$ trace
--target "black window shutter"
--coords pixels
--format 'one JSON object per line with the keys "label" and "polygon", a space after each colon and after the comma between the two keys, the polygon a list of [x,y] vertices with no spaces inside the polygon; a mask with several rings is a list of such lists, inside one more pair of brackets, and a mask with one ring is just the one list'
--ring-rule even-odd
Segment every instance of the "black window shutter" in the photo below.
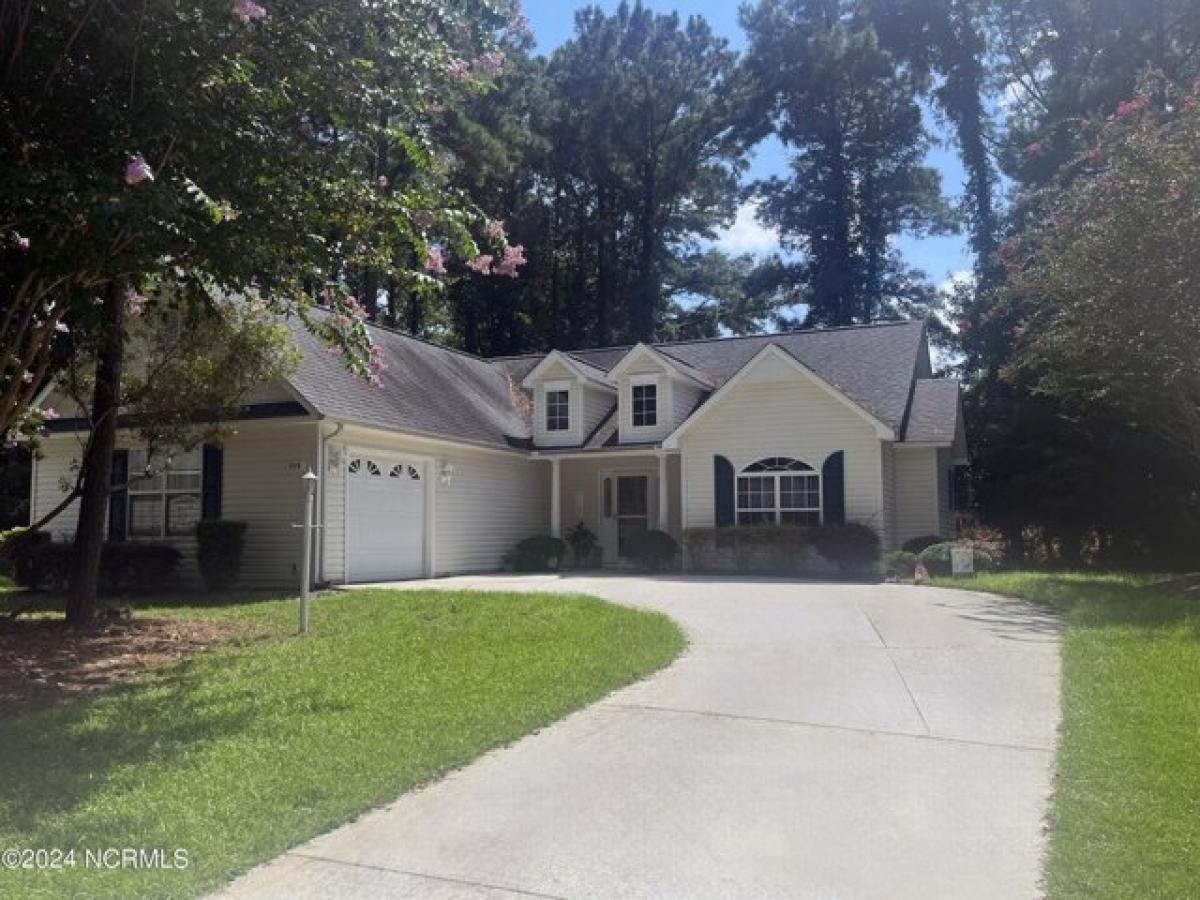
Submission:
{"label": "black window shutter", "polygon": [[823,504],[823,521],[827,524],[841,524],[845,522],[844,452],[838,451],[828,455],[822,466]]}
{"label": "black window shutter", "polygon": [[113,454],[110,484],[114,489],[110,492],[108,510],[108,538],[113,541],[123,541],[126,537],[127,506],[128,502],[126,486],[128,481],[128,450],[118,448]]}
{"label": "black window shutter", "polygon": [[715,526],[720,527],[727,527],[735,524],[735,482],[733,465],[727,458],[717,455],[714,459],[714,498]]}
{"label": "black window shutter", "polygon": [[201,512],[203,520],[213,520],[220,519],[221,515],[222,482],[223,468],[223,451],[221,447],[205,443],[203,450],[202,477],[202,507]]}

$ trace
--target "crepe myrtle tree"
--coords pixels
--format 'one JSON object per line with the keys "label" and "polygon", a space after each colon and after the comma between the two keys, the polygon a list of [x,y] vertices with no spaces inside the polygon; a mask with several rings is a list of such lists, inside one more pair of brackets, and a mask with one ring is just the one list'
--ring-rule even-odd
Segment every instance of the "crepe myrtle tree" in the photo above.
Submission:
{"label": "crepe myrtle tree", "polygon": [[[300,359],[288,328],[260,299],[218,297],[203,303],[177,288],[158,288],[155,304],[139,293],[126,298],[125,311],[126,354],[131,363],[122,368],[120,390],[122,416],[151,460],[161,459],[175,451],[191,449],[205,441],[223,439],[253,386],[289,375]],[[68,336],[71,351],[56,375],[55,392],[73,404],[73,414],[91,423],[97,364],[94,349],[76,335]],[[43,528],[82,495],[85,470],[77,462],[60,486],[63,494],[59,503],[31,525],[34,530]],[[80,457],[85,459],[97,430],[79,431]],[[51,406],[37,410],[39,425],[59,418],[59,412]],[[39,452],[37,432],[27,441],[33,453]],[[131,473],[130,480],[146,477],[146,473]],[[109,490],[122,489],[128,485],[114,485]]]}
{"label": "crepe myrtle tree", "polygon": [[[502,41],[527,26],[511,0],[192,0],[0,0],[0,262],[0,436],[37,429],[30,404],[66,353],[68,336],[86,344],[95,363],[90,411],[93,435],[82,463],[80,511],[67,613],[72,624],[92,618],[131,303],[159,303],[155,286],[170,284],[201,305],[219,296],[254,293],[276,314],[297,315],[343,354],[347,367],[364,378],[377,377],[380,364],[363,323],[376,299],[353,300],[345,289],[347,272],[366,265],[417,291],[433,291],[460,266],[495,272],[491,257],[518,267],[520,257],[465,196],[446,187],[446,161],[428,126],[433,109],[484,89],[503,66]],[[333,315],[313,316],[317,304],[331,308]]]}
{"label": "crepe myrtle tree", "polygon": [[1035,197],[1030,215],[1038,224],[1000,250],[1016,295],[1026,299],[1014,326],[1015,355],[1007,370],[1010,377],[1031,379],[1035,391],[1060,402],[1078,415],[1097,410],[1117,411],[1129,428],[1155,434],[1194,464],[1200,463],[1200,311],[1196,298],[1200,288],[1194,257],[1200,237],[1196,198],[1200,191],[1200,82],[1176,86],[1150,76],[1142,90],[1080,125],[1081,152],[1062,166],[1054,180]]}

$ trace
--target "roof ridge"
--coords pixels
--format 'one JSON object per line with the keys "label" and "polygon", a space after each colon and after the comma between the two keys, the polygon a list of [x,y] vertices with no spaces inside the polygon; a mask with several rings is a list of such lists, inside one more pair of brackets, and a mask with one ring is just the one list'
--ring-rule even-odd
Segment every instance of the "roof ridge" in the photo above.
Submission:
{"label": "roof ridge", "polygon": [[[674,347],[697,344],[730,342],[748,339],[768,339],[801,335],[824,334],[844,331],[903,326],[925,326],[924,321],[919,319],[897,319],[847,325],[795,329],[779,332],[719,336],[670,341],[640,342],[652,348]],[[487,361],[496,361],[542,357],[555,350],[570,356],[588,353],[601,353],[632,350],[638,343],[627,343],[585,348],[532,351],[525,353],[485,357],[478,357]]]}
{"label": "roof ridge", "polygon": [[767,339],[800,335],[821,334],[844,331],[908,325],[924,325],[924,321],[917,319],[905,319],[901,320],[888,320],[866,323],[859,323],[848,325],[793,329],[788,331],[698,338],[684,340],[656,342],[648,345],[654,347],[669,347],[693,344],[727,342],[752,338]]}

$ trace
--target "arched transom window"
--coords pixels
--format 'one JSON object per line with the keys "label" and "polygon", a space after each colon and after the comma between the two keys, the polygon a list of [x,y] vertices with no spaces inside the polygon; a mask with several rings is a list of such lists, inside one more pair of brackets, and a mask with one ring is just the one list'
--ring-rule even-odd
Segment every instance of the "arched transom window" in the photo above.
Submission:
{"label": "arched transom window", "polygon": [[798,460],[784,457],[773,457],[760,460],[745,467],[737,478],[737,525],[771,524],[802,525],[819,525],[821,521],[821,476],[808,465]]}

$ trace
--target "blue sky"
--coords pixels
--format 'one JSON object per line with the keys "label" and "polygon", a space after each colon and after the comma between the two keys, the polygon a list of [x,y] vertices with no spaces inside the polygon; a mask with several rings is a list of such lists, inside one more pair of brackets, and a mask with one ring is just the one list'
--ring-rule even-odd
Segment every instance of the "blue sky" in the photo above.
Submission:
{"label": "blue sky", "polygon": [[[943,283],[953,274],[970,270],[972,263],[965,236],[959,235],[920,238],[904,235],[896,243],[909,263],[925,271],[935,283]],[[574,10],[585,5],[595,5],[608,10],[615,9],[620,0],[595,0],[590,4],[568,0],[524,0],[524,8],[537,41],[538,53],[548,54],[574,34]],[[683,18],[696,13],[708,20],[715,32],[729,39],[732,47],[739,50],[745,47],[745,39],[737,18],[738,3],[733,0],[644,0],[644,5],[658,12],[678,11]],[[733,226],[722,235],[720,245],[732,252],[767,253],[777,248],[776,235],[756,222],[750,208],[743,208]],[[944,145],[932,147],[926,161],[941,173],[944,193],[953,199],[961,196],[965,176],[956,153],[932,119],[929,127]],[[785,171],[786,150],[771,138],[757,147],[747,175],[748,180]]]}

